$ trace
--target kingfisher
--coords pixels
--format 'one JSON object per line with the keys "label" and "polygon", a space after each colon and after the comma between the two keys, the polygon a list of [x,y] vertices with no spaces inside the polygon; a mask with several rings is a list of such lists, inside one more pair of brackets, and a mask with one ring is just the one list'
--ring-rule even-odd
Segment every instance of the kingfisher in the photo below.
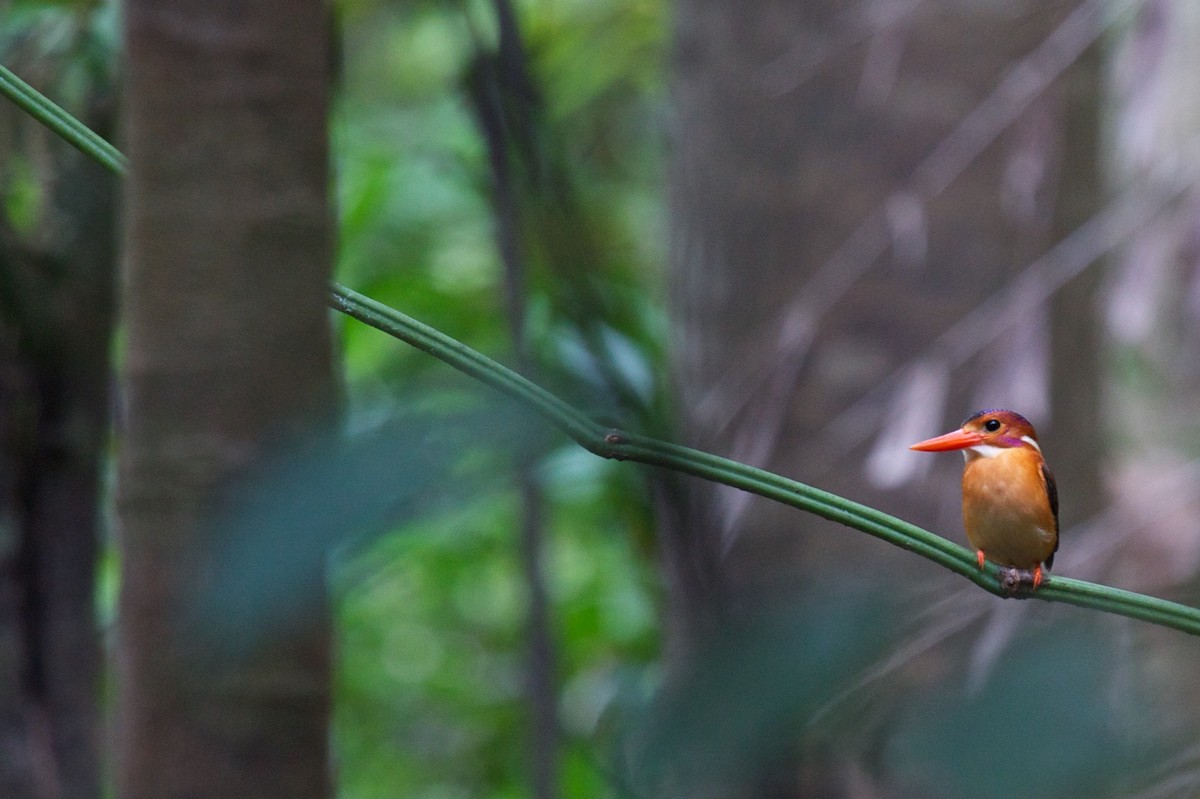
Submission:
{"label": "kingfisher", "polygon": [[987,560],[1018,571],[1007,579],[1020,582],[1022,572],[1032,572],[1032,586],[1035,591],[1052,565],[1059,538],[1058,499],[1055,480],[1044,459],[1033,427],[1022,415],[1009,410],[991,409],[981,411],[969,417],[959,429],[912,445],[909,449],[927,452],[962,450],[966,462],[962,478],[963,520],[968,542],[975,549],[980,570]]}

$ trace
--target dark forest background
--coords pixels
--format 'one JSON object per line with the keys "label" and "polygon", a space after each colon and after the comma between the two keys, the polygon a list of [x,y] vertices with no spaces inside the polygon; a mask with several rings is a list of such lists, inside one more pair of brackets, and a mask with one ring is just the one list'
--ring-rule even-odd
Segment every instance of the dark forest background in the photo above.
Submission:
{"label": "dark forest background", "polygon": [[94,797],[951,797],[1190,797],[1200,793],[1200,689],[1195,641],[1179,633],[1061,605],[998,600],[920,558],[850,530],[715,484],[594,457],[471,379],[324,306],[331,278],[395,307],[516,368],[599,420],[707,449],[836,492],[961,541],[957,458],[914,455],[906,447],[985,407],[1011,407],[1032,419],[1058,480],[1064,529],[1055,571],[1200,605],[1200,208],[1196,193],[1200,6],[1188,0],[711,0],[214,2],[210,0],[0,1],[0,61],[128,154],[128,176],[107,173],[6,101],[0,110],[0,796],[14,799]]}

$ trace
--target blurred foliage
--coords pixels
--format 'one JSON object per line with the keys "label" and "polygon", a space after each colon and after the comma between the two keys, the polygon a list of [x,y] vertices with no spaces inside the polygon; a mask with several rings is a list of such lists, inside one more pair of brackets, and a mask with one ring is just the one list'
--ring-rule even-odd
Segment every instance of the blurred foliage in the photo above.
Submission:
{"label": "blurred foliage", "polygon": [[[497,415],[495,397],[429,358],[352,322],[341,327],[349,394],[349,448],[279,459],[238,488],[219,528],[240,533],[215,600],[257,609],[254,615],[217,608],[213,616],[238,621],[223,643],[236,644],[259,627],[286,626],[286,610],[307,606],[294,592],[314,583],[314,556],[328,530],[360,537],[340,551],[333,578],[338,600],[338,677],[334,747],[341,795],[348,797],[522,796],[528,792],[528,726],[524,682],[526,585],[518,554],[519,498],[507,477],[521,449],[541,444],[536,471],[546,502],[546,566],[558,655],[561,724],[567,739],[561,768],[564,796],[600,796],[613,792],[605,756],[618,716],[642,705],[653,681],[658,645],[656,581],[649,551],[650,512],[637,474]],[[339,234],[338,278],[451,333],[486,353],[511,361],[503,268],[497,252],[487,151],[469,104],[467,77],[479,50],[494,47],[497,33],[489,2],[338,2],[339,68],[332,133]],[[518,9],[540,95],[539,128],[546,144],[537,156],[552,164],[563,209],[555,209],[557,243],[529,237],[527,337],[536,363],[560,390],[575,385],[573,399],[608,408],[598,362],[625,378],[647,404],[656,397],[663,326],[658,278],[663,249],[661,186],[665,7],[661,2],[524,2]],[[7,64],[85,120],[95,76],[112,76],[119,37],[115,2],[23,0],[1,4],[0,44]],[[22,235],[54,234],[44,212],[53,183],[37,160],[50,135],[17,113],[4,116],[2,184],[5,218]],[[586,280],[604,309],[566,308],[554,265]],[[110,550],[101,564],[100,615],[110,625],[119,564]],[[274,552],[280,528],[293,538],[292,558],[263,557],[262,546]],[[565,252],[586,255],[577,263],[549,264]]]}
{"label": "blurred foliage", "polygon": [[[116,8],[113,2],[23,2],[0,3],[0,57],[6,66],[41,91],[53,96],[64,108],[92,126],[112,118],[117,57]],[[0,233],[6,246],[23,251],[57,253],[72,222],[59,217],[65,212],[56,206],[55,192],[62,189],[62,178],[83,157],[37,122],[6,101],[0,109]],[[13,274],[0,274],[0,309],[9,311],[31,287],[18,281]]]}
{"label": "blurred foliage", "polygon": [[1029,797],[1088,797],[1133,795],[1133,786],[1154,753],[1179,743],[1160,733],[1148,734],[1156,722],[1153,707],[1129,683],[1132,675],[1122,667],[1125,654],[1112,646],[1112,622],[1096,616],[1024,632],[1018,645],[999,662],[985,684],[974,690],[965,689],[958,675],[951,674],[940,689],[912,699],[896,722],[896,731],[881,756],[883,766],[909,794],[988,799],[1017,795]]}
{"label": "blurred foliage", "polygon": [[[341,281],[450,333],[491,356],[508,347],[502,300],[502,270],[494,242],[486,148],[471,117],[463,84],[477,38],[485,38],[488,4],[379,4],[347,2],[342,18],[344,67],[335,132],[342,244],[339,272]],[[648,348],[659,338],[644,334],[661,330],[657,281],[664,248],[661,195],[662,55],[665,10],[660,3],[615,2],[524,4],[522,19],[536,77],[543,92],[546,127],[553,131],[582,207],[577,217],[602,231],[603,252],[592,253],[607,290],[618,295],[637,328],[615,331]],[[346,328],[347,365],[353,378],[372,378],[441,368],[359,327]],[[536,335],[553,330],[555,310],[546,307],[551,289],[542,270],[535,273],[532,307]]]}
{"label": "blurred foliage", "polygon": [[[529,446],[539,452],[535,472],[546,504],[546,566],[557,652],[564,797],[652,795],[667,781],[734,780],[801,747],[831,750],[910,796],[1120,796],[1122,776],[1164,743],[1152,733],[1154,704],[1113,684],[1142,678],[1124,671],[1103,622],[1028,625],[979,691],[965,685],[966,664],[941,661],[937,693],[906,690],[904,670],[931,667],[921,660],[867,680],[897,640],[912,635],[886,580],[862,586],[835,579],[795,596],[762,597],[760,608],[700,644],[691,669],[660,685],[660,605],[647,493],[637,468],[601,460],[502,411],[494,395],[429,358],[355,322],[340,323],[350,402],[348,449],[289,459],[244,487],[237,511],[251,531],[283,528],[299,542],[294,568],[312,567],[321,536],[331,529],[357,537],[342,547],[331,577],[338,603],[338,676],[334,744],[340,794],[348,799],[520,797],[529,793],[529,722],[525,691],[527,586],[519,552],[520,498],[509,477]],[[525,332],[541,379],[589,411],[655,423],[666,339],[660,276],[665,253],[663,157],[667,4],[640,0],[527,0],[517,5],[538,98],[531,174],[521,184],[527,281]],[[342,0],[336,5],[342,49],[333,131],[340,241],[338,279],[505,361],[513,362],[487,144],[472,111],[468,80],[481,48],[494,48],[498,33],[489,2]],[[56,97],[76,112],[91,69],[111,69],[116,35],[112,3],[26,1],[6,4],[0,39],[6,58],[56,72]],[[242,624],[278,625],[292,598],[278,589],[317,580],[312,571],[264,580],[235,570],[223,598],[258,607],[262,617],[223,613]],[[38,225],[46,186],[35,161],[5,158],[2,189],[8,223],[24,234]],[[101,614],[110,621],[118,566],[110,552],[102,563]],[[230,560],[258,568],[252,534]],[[613,390],[614,374],[641,406]],[[248,598],[233,590],[256,586],[268,592]],[[8,125],[4,147],[26,134]]]}
{"label": "blurred foliage", "polygon": [[[525,263],[525,339],[543,382],[596,413],[624,413],[604,382],[613,372],[648,406],[657,400],[663,336],[660,279],[664,247],[662,188],[666,6],[658,1],[600,0],[593,2],[526,2],[517,4],[537,105],[525,173],[513,177],[522,212],[521,250]],[[336,743],[341,794],[356,799],[395,797],[526,796],[529,791],[529,728],[525,692],[527,586],[517,547],[521,510],[513,484],[479,495],[460,489],[456,506],[408,524],[344,563],[336,575],[341,601]],[[488,151],[470,95],[471,70],[497,45],[497,23],[491,2],[392,3],[346,0],[338,5],[343,48],[333,136],[341,230],[338,280],[434,325],[495,358],[514,363]],[[659,625],[648,504],[638,471],[603,461],[553,438],[535,467],[546,505],[546,568],[558,662],[559,716],[566,740],[560,772],[564,797],[617,796],[608,757],[620,719],[643,706],[654,681]],[[366,427],[407,408],[476,402],[473,385],[440,364],[360,325],[342,325],[353,427]]]}
{"label": "blurred foliage", "polygon": [[702,641],[694,658],[662,690],[631,732],[628,769],[642,796],[737,795],[775,767],[788,763],[809,724],[826,708],[829,698],[855,688],[863,671],[890,646],[886,635],[863,633],[895,627],[899,608],[889,601],[889,585],[851,580],[818,579],[802,590],[756,597],[750,610],[727,620]]}

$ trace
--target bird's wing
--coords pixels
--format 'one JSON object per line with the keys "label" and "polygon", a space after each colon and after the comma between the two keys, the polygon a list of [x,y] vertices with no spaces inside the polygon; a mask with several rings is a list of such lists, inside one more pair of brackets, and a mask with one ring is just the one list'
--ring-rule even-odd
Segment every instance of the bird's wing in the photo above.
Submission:
{"label": "bird's wing", "polygon": [[1054,555],[1058,550],[1059,516],[1059,505],[1057,489],[1055,479],[1047,466],[1044,462],[1040,464],[1040,470],[1045,486],[1055,525],[1055,539],[1054,550],[1045,562],[1047,570],[1052,566]]}

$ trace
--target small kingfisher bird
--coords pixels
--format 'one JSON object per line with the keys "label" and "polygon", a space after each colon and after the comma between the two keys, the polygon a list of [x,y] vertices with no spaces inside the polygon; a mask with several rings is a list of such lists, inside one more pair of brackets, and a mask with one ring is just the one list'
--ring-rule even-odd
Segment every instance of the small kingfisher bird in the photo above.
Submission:
{"label": "small kingfisher bird", "polygon": [[968,541],[976,551],[979,568],[987,560],[1019,571],[1011,579],[1020,582],[1020,572],[1032,571],[1032,585],[1034,590],[1043,582],[1043,569],[1049,570],[1058,547],[1059,528],[1057,491],[1055,481],[1044,459],[1032,425],[1022,416],[1012,411],[993,409],[978,412],[966,420],[959,429],[912,445],[909,449],[927,452],[962,450],[966,461],[962,481],[964,527]]}

